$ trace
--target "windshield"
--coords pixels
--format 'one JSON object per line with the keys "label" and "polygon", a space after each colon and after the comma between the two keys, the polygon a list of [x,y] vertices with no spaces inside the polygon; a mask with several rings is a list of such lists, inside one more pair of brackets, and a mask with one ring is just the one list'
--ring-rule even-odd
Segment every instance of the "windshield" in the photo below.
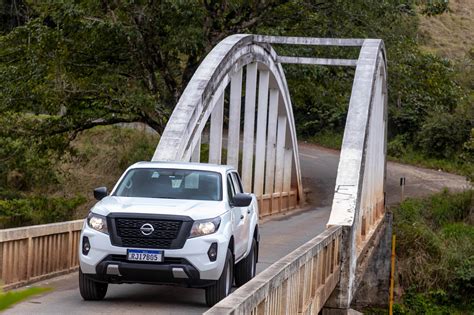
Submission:
{"label": "windshield", "polygon": [[142,168],[129,170],[116,189],[115,196],[128,197],[160,198],[175,199],[205,200],[218,201],[222,200],[221,185],[221,175],[217,172],[176,169],[143,169]]}

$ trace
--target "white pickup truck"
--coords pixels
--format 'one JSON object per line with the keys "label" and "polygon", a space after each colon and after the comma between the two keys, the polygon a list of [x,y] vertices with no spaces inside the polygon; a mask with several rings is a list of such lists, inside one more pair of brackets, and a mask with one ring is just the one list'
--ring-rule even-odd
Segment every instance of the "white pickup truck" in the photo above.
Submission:
{"label": "white pickup truck", "polygon": [[94,195],[99,202],[92,208],[84,224],[80,239],[79,257],[80,261],[79,280],[80,292],[84,300],[99,300],[105,297],[109,283],[175,284],[184,286],[205,288],[206,302],[210,307],[229,294],[234,282],[239,287],[255,276],[259,244],[258,205],[254,195],[244,193],[240,178],[236,170],[229,166],[192,163],[138,162],[127,169],[109,194],[105,187],[95,188]]}

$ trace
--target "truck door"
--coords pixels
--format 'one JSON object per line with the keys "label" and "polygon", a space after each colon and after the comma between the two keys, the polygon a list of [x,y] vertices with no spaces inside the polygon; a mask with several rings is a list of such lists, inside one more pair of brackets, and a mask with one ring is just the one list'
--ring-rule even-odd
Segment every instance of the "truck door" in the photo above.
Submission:
{"label": "truck door", "polygon": [[233,181],[231,173],[227,174],[227,187],[229,206],[231,207],[234,232],[234,250],[235,258],[238,259],[244,255],[246,250],[246,240],[247,236],[245,234],[245,218],[244,211],[246,214],[246,208],[233,206],[233,198],[236,193],[236,186]]}
{"label": "truck door", "polygon": [[[254,231],[250,231],[251,225],[251,218],[253,214],[252,212],[251,214],[251,208],[250,206],[248,207],[241,207],[241,213],[244,217],[243,222],[244,220],[243,233],[244,240],[243,243],[244,248],[243,251],[245,255],[245,251],[246,252],[249,245],[249,242],[251,238],[251,232],[253,232]],[[234,185],[235,191],[237,193],[244,193],[243,186],[241,182],[240,178],[237,172],[232,172],[231,174]]]}

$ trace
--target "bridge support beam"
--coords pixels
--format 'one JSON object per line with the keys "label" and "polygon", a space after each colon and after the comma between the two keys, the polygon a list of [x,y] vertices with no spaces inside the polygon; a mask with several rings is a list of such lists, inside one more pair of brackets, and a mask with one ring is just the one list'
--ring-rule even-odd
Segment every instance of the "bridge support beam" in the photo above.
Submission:
{"label": "bridge support beam", "polygon": [[351,303],[351,306],[357,309],[363,308],[369,306],[377,306],[386,307],[389,300],[390,272],[391,260],[386,258],[391,256],[392,228],[392,222],[393,218],[391,213],[387,213],[375,232],[372,237],[369,244],[365,246],[358,261],[358,271],[356,279],[357,286],[357,290]]}
{"label": "bridge support beam", "polygon": [[340,279],[338,284],[328,300],[326,301],[325,308],[337,310],[346,310],[350,309],[352,298],[352,288],[354,281],[355,272],[351,269],[354,268],[353,259],[356,255],[355,250],[355,239],[356,235],[355,230],[350,226],[344,226],[342,229],[342,238],[340,250],[341,264],[341,268]]}
{"label": "bridge support beam", "polygon": [[[340,280],[324,307],[335,312],[330,314],[353,314],[343,312],[348,311],[353,307],[357,308],[369,305],[378,305],[383,306],[387,304],[388,298],[390,264],[385,258],[390,256],[392,228],[392,214],[387,212],[379,221],[375,230],[371,233],[371,237],[360,250],[360,253],[355,262],[357,267],[351,274],[351,254],[349,245],[351,241],[355,243],[356,233],[352,231],[348,227],[344,227],[342,231],[341,271]],[[352,287],[352,292],[347,289]],[[340,310],[342,313],[336,313]]]}
{"label": "bridge support beam", "polygon": [[227,149],[227,164],[232,166],[236,169],[238,169],[239,160],[240,138],[240,124],[241,106],[242,84],[242,69],[239,69],[232,77],[231,82],[230,95],[229,118],[228,142]]}
{"label": "bridge support beam", "polygon": [[259,84],[257,118],[257,125],[255,163],[254,193],[258,196],[262,196],[264,191],[265,156],[266,137],[267,127],[267,123],[269,83],[269,71],[264,70],[259,72]]}
{"label": "bridge support beam", "polygon": [[338,309],[328,308],[326,307],[322,309],[322,315],[361,315],[364,314],[353,309]]}
{"label": "bridge support beam", "polygon": [[[168,122],[151,161],[199,161],[200,142],[206,142],[202,134],[208,132],[207,127],[210,119],[209,144],[209,162],[215,164],[227,163],[240,170],[245,192],[252,192],[256,195],[260,208],[260,217],[291,210],[305,203],[298,154],[296,130],[291,101],[285,76],[282,66],[277,60],[277,52],[267,43],[261,43],[255,35],[237,34],[228,37],[216,46],[205,58],[194,74],[180,98]],[[278,116],[286,116],[283,167],[280,185],[275,185],[275,169],[277,164]],[[243,139],[241,139],[241,119],[242,105],[244,109]],[[227,159],[223,158],[223,149],[227,149]],[[226,140],[222,134],[225,130]],[[241,102],[245,96],[245,104]],[[245,91],[242,85],[245,81]]]}
{"label": "bridge support beam", "polygon": [[221,164],[222,148],[222,138],[223,124],[224,102],[224,91],[219,97],[214,109],[211,115],[210,136],[209,145],[209,163],[217,164]]}

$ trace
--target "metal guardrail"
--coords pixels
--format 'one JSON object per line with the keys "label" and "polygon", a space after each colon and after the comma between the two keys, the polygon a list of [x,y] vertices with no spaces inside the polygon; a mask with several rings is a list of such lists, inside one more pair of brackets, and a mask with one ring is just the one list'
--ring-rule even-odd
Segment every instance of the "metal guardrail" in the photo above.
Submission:
{"label": "metal guardrail", "polygon": [[26,284],[73,271],[78,268],[78,251],[80,232],[83,224],[83,220],[72,221],[34,226],[0,230],[0,277],[3,289],[12,289]]}
{"label": "metal guardrail", "polygon": [[322,308],[339,281],[342,245],[342,231],[345,227],[331,227],[319,235],[298,248],[266,269],[249,282],[234,292],[205,313],[206,315],[222,314],[317,314]]}

